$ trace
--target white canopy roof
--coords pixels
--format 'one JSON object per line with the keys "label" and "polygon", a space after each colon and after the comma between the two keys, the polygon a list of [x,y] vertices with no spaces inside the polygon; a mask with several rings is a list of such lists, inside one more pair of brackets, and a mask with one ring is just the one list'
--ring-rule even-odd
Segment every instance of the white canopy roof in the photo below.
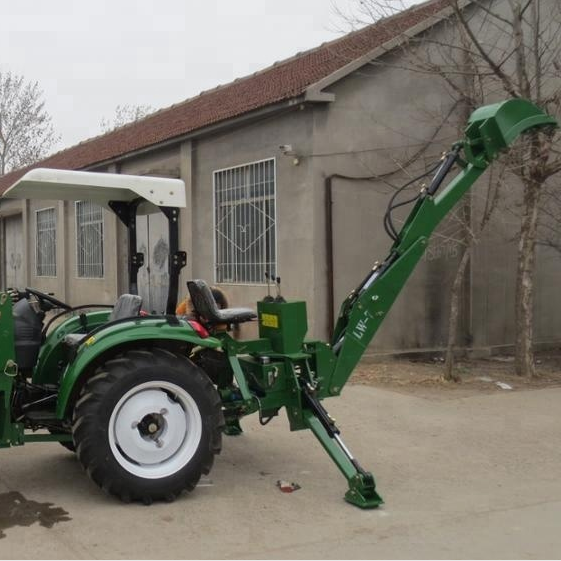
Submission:
{"label": "white canopy roof", "polygon": [[2,196],[6,198],[45,200],[67,200],[71,201],[88,200],[108,207],[108,201],[118,201],[129,202],[140,197],[156,206],[186,207],[185,186],[182,180],[174,179],[106,173],[37,168],[28,172],[6,191]]}

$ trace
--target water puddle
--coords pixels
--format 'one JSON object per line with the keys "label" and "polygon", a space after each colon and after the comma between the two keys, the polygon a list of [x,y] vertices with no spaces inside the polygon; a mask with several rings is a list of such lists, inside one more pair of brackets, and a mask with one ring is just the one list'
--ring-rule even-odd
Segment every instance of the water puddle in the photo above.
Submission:
{"label": "water puddle", "polygon": [[37,522],[42,526],[46,528],[52,528],[55,523],[66,521],[70,521],[71,519],[65,510],[50,503],[41,503],[27,499],[19,492],[0,493],[0,539],[7,537],[3,530],[18,526],[28,527]]}

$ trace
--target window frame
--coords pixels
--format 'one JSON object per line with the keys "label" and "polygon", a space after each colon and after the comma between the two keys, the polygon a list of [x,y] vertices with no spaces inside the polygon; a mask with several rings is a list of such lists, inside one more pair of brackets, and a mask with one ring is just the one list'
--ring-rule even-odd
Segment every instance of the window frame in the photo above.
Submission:
{"label": "window frame", "polygon": [[[75,256],[76,260],[75,267],[75,278],[79,280],[101,280],[105,279],[106,268],[105,235],[105,209],[100,205],[91,201],[84,200],[75,201],[74,208],[75,238]],[[93,205],[97,205],[101,210],[101,224],[102,228],[101,237],[101,242],[102,260],[101,264],[102,268],[102,276],[79,276],[80,265],[79,256],[80,252],[79,247],[79,235],[78,212],[78,205],[81,203],[89,203]]]}
{"label": "window frame", "polygon": [[213,237],[213,277],[214,283],[227,286],[251,286],[260,287],[268,285],[265,278],[260,281],[241,282],[221,281],[218,280],[218,270],[217,225],[217,204],[216,179],[218,174],[242,168],[248,168],[267,162],[271,162],[273,167],[272,180],[273,178],[273,189],[272,202],[274,214],[274,251],[275,255],[274,262],[274,271],[269,271],[269,274],[276,275],[279,268],[278,239],[278,232],[277,225],[278,221],[277,206],[277,166],[276,158],[275,156],[226,167],[212,171],[212,191]]}
{"label": "window frame", "polygon": [[[57,256],[58,252],[57,241],[57,225],[58,219],[56,207],[52,206],[35,210],[35,277],[40,278],[49,278],[53,279],[57,278]],[[39,213],[46,211],[50,211],[53,210],[54,221],[53,219],[54,239],[54,275],[40,274],[38,269],[39,263],[38,259],[39,253],[39,230],[38,225]]]}

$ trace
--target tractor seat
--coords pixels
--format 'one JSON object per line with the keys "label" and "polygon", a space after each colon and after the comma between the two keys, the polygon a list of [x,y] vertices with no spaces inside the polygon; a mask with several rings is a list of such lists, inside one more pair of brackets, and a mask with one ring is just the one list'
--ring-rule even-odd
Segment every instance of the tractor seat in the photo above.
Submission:
{"label": "tractor seat", "polygon": [[121,319],[138,316],[142,306],[142,299],[140,296],[131,294],[123,294],[118,298],[108,319],[108,322],[112,322]]}
{"label": "tractor seat", "polygon": [[[138,316],[142,305],[142,299],[139,295],[123,294],[117,300],[108,319],[108,323],[118,320]],[[77,347],[89,335],[86,333],[70,333],[65,336],[63,340],[66,345],[71,348]]]}
{"label": "tractor seat", "polygon": [[245,308],[231,308],[219,309],[211,290],[205,281],[201,280],[190,280],[187,284],[193,307],[198,317],[208,325],[227,324],[237,324],[254,320],[257,316],[253,309]]}

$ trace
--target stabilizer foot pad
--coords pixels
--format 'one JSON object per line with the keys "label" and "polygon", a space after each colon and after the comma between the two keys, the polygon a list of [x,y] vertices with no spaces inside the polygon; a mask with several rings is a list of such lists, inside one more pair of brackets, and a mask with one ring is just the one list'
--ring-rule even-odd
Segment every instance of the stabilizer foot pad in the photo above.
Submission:
{"label": "stabilizer foot pad", "polygon": [[345,500],[350,503],[360,508],[367,509],[376,508],[385,502],[376,491],[374,479],[371,473],[367,472],[363,472],[362,474],[358,474],[349,481],[349,489],[345,495]]}

